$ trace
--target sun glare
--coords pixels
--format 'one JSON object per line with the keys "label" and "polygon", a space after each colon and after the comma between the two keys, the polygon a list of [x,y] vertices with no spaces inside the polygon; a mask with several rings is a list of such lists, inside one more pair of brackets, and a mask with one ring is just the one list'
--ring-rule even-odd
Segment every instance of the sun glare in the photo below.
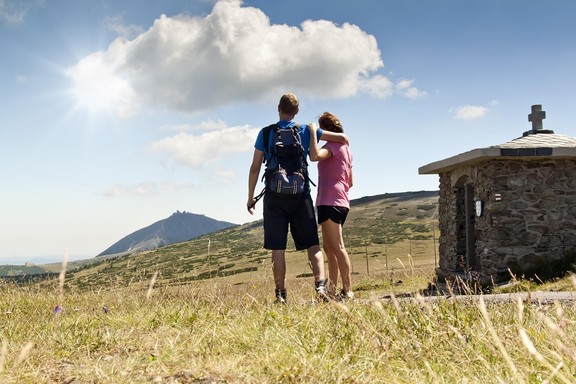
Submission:
{"label": "sun glare", "polygon": [[78,107],[85,109],[93,113],[113,113],[120,117],[125,117],[131,115],[135,112],[136,104],[136,99],[134,90],[130,87],[129,83],[116,75],[112,67],[103,62],[101,54],[94,54],[81,60],[78,64],[67,71],[69,76],[74,80],[73,94],[77,102]]}

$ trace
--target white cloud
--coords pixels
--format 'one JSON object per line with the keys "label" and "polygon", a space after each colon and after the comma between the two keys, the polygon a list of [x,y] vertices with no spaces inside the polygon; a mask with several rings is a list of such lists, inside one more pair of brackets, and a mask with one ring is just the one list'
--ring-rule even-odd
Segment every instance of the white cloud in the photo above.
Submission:
{"label": "white cloud", "polygon": [[361,91],[375,97],[382,98],[390,96],[394,93],[394,86],[392,82],[387,78],[381,75],[376,75],[371,78],[365,80],[367,81],[360,80],[360,85],[359,87]]}
{"label": "white cloud", "polygon": [[[377,97],[390,96],[393,86],[388,79],[376,73],[383,65],[375,38],[354,25],[346,23],[340,26],[328,21],[304,21],[300,27],[284,25],[271,25],[269,19],[260,9],[243,6],[240,0],[218,1],[210,14],[205,17],[193,17],[182,15],[171,17],[162,14],[146,32],[129,41],[118,37],[105,52],[98,52],[86,57],[69,70],[78,89],[85,89],[84,83],[91,81],[90,71],[94,71],[98,77],[104,75],[123,92],[123,113],[134,111],[139,102],[157,108],[193,112],[207,110],[239,101],[255,100],[287,90],[317,97],[346,97],[365,92]],[[99,89],[93,89],[93,93],[100,93]]]}
{"label": "white cloud", "polygon": [[151,181],[144,181],[144,182],[132,184],[119,183],[115,183],[108,186],[102,191],[102,195],[109,197],[148,197],[157,195],[163,192],[179,192],[197,188],[197,186],[192,183],[176,183],[169,181],[159,183]]}
{"label": "white cloud", "polygon": [[226,123],[219,119],[215,121],[213,120],[208,120],[204,121],[199,124],[195,125],[185,124],[163,125],[160,129],[162,131],[183,132],[194,131],[201,131],[222,130],[227,128]]}
{"label": "white cloud", "polygon": [[140,196],[151,196],[156,195],[158,191],[158,187],[156,183],[152,182],[143,182],[137,184],[129,185],[121,183],[116,183],[109,186],[102,192],[102,194],[109,197]]}
{"label": "white cloud", "polygon": [[198,126],[197,124],[197,129],[205,131],[212,130],[221,130],[226,129],[227,126],[225,122],[219,119],[215,121],[213,120],[208,120],[201,122]]}
{"label": "white cloud", "polygon": [[215,131],[211,131],[196,135],[182,132],[175,135],[162,139],[151,144],[150,149],[159,154],[166,159],[168,163],[198,168],[217,161],[224,155],[247,152],[253,149],[253,144],[260,128],[253,128],[246,126],[240,126]]}
{"label": "white cloud", "polygon": [[24,75],[16,75],[16,77],[15,78],[18,83],[25,83],[29,81],[31,79],[28,76]]}
{"label": "white cloud", "polygon": [[401,95],[408,98],[413,99],[419,98],[427,96],[427,91],[422,91],[411,85],[415,80],[402,79],[396,82],[395,88],[396,92]]}
{"label": "white cloud", "polygon": [[186,132],[194,129],[193,125],[187,124],[167,124],[165,125],[164,125],[159,128],[161,131],[182,132]]}
{"label": "white cloud", "polygon": [[143,28],[139,26],[131,24],[124,24],[121,15],[117,15],[109,18],[105,21],[105,26],[111,31],[115,32],[119,36],[127,39],[135,37],[144,32]]}
{"label": "white cloud", "polygon": [[29,12],[38,7],[42,7],[46,1],[42,0],[0,0],[0,20],[8,24],[15,25],[22,23]]}
{"label": "white cloud", "polygon": [[478,106],[466,105],[457,108],[455,112],[455,117],[459,119],[467,120],[471,120],[480,118],[484,116],[488,111],[487,107]]}
{"label": "white cloud", "polygon": [[214,183],[223,184],[221,183],[227,184],[231,184],[235,181],[236,173],[230,170],[219,170],[214,172],[215,177],[210,179],[210,182]]}

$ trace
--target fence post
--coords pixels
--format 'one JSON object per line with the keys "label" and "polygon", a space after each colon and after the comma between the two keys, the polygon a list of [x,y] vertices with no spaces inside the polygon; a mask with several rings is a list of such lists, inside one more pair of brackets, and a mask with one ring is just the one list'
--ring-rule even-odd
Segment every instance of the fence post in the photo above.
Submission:
{"label": "fence post", "polygon": [[370,275],[369,272],[369,264],[367,248],[367,244],[365,244],[365,248],[366,262],[367,275],[369,276]]}
{"label": "fence post", "polygon": [[386,271],[388,271],[388,257],[387,246],[387,242],[385,238],[384,242],[385,248],[385,257]]}

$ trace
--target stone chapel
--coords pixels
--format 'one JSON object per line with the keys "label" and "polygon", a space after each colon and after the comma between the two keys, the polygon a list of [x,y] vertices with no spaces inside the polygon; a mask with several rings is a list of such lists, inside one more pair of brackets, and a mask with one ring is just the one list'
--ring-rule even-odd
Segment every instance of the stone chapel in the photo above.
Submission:
{"label": "stone chapel", "polygon": [[440,181],[439,206],[439,265],[436,270],[437,277],[442,281],[460,278],[466,282],[488,286],[510,280],[513,275],[517,277],[536,277],[543,279],[561,275],[571,268],[576,259],[576,138],[558,134],[542,128],[545,114],[540,105],[534,105],[527,119],[533,126],[520,137],[500,145],[476,149],[419,167],[419,174],[438,174]]}

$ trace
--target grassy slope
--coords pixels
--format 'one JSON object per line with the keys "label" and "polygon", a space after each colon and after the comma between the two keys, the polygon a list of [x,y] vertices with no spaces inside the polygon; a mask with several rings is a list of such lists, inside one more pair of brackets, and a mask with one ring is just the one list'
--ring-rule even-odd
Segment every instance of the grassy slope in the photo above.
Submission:
{"label": "grassy slope", "polygon": [[[225,278],[231,284],[244,284],[254,280],[270,280],[270,255],[262,246],[263,233],[261,220],[225,230],[189,241],[166,246],[153,251],[94,260],[84,266],[68,268],[67,284],[81,289],[104,287],[124,287],[137,282],[148,281],[156,274],[156,283],[160,285],[181,285],[196,281],[207,281],[217,278]],[[355,201],[344,229],[346,243],[352,259],[354,273],[367,276],[392,275],[420,268],[434,268],[436,253],[434,236],[435,216],[438,196],[432,192],[420,192],[374,196]],[[310,271],[305,252],[292,251],[294,245],[290,244],[287,254],[287,280],[310,276]]]}
{"label": "grassy slope", "polygon": [[11,265],[0,265],[0,276],[15,276],[27,274],[36,274],[45,273],[46,269],[42,267],[38,266]]}

